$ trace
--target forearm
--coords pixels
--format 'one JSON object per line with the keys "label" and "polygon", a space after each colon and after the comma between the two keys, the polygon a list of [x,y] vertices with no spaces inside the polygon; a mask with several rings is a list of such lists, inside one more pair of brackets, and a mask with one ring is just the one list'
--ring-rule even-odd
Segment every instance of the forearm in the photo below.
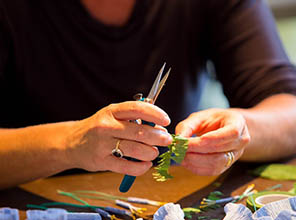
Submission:
{"label": "forearm", "polygon": [[244,116],[250,133],[251,139],[245,150],[241,160],[246,161],[267,161],[276,160],[296,154],[296,97],[288,94],[282,94],[269,97],[254,107],[249,109],[233,109],[239,112]]}
{"label": "forearm", "polygon": [[[170,123],[170,119],[165,112],[156,106],[148,103],[132,101],[107,106],[88,118],[79,121],[55,123],[28,127],[17,129],[0,129],[0,188],[8,187],[39,178],[46,177],[64,170],[74,168],[79,168],[91,171],[97,171],[108,170],[135,176],[140,175],[147,171],[152,165],[151,161],[157,157],[158,151],[154,146],[168,146],[172,141],[171,135],[161,126],[166,126]],[[120,143],[120,150],[128,157],[132,157],[142,162],[135,162],[116,157],[112,153],[117,143]],[[128,122],[139,118],[159,125],[155,127]]]}
{"label": "forearm", "polygon": [[62,123],[48,124],[16,129],[0,129],[0,188],[4,188],[33,180],[39,178],[50,176],[66,169],[70,168],[66,155],[66,144],[65,144],[67,133],[70,129],[72,122],[64,122]]}

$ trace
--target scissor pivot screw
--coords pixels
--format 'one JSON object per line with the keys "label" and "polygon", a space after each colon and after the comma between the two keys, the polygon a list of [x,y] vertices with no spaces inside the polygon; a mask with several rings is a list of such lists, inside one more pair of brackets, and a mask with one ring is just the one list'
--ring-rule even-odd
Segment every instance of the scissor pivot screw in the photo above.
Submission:
{"label": "scissor pivot screw", "polygon": [[134,100],[138,101],[142,99],[143,98],[143,94],[142,93],[138,93],[133,96]]}

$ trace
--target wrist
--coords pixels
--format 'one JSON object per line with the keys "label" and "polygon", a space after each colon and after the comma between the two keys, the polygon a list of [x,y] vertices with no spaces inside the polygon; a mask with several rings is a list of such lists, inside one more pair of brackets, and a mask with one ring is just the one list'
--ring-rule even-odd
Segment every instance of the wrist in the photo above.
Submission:
{"label": "wrist", "polygon": [[38,129],[39,134],[43,134],[44,140],[44,149],[47,153],[49,157],[49,162],[53,164],[53,168],[56,172],[60,172],[69,169],[76,168],[72,161],[72,156],[69,152],[69,147],[71,147],[71,143],[72,135],[73,131],[77,125],[77,121],[70,121],[66,122],[62,122],[50,124],[41,125]]}
{"label": "wrist", "polygon": [[76,161],[76,155],[75,151],[77,143],[79,138],[75,135],[80,123],[78,122],[80,121],[66,121],[68,122],[64,122],[60,123],[59,127],[60,131],[54,133],[57,135],[55,139],[56,149],[58,151],[56,160],[57,159],[64,169],[64,170],[76,168],[79,168],[75,162],[73,161]]}
{"label": "wrist", "polygon": [[84,140],[87,127],[86,125],[87,123],[87,119],[83,120],[77,121],[73,121],[65,122],[64,127],[64,134],[63,134],[60,142],[61,144],[62,154],[65,162],[65,166],[69,169],[76,168],[80,168],[84,169],[81,163],[84,159],[84,152],[80,150],[85,143],[85,140]]}

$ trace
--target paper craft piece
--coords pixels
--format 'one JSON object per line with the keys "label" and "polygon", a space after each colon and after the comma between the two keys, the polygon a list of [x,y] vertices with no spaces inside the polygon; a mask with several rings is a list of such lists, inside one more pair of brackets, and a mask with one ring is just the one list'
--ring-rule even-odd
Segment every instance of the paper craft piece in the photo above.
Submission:
{"label": "paper craft piece", "polygon": [[264,165],[259,167],[252,171],[250,172],[254,175],[269,179],[276,180],[296,180],[296,166],[291,165],[279,164],[271,164],[267,165]]}
{"label": "paper craft piece", "polygon": [[153,219],[154,220],[184,220],[184,213],[181,208],[179,204],[168,203],[158,209],[156,213],[154,214]]}
{"label": "paper craft piece", "polygon": [[248,208],[241,204],[228,203],[224,208],[224,210],[226,214],[225,218],[222,220],[252,220],[252,213]]}
{"label": "paper craft piece", "polygon": [[28,220],[100,220],[102,219],[100,215],[97,213],[68,213],[65,209],[55,208],[50,208],[46,210],[30,210],[26,211],[27,219]]}
{"label": "paper craft piece", "polygon": [[251,210],[241,204],[228,203],[224,208],[224,210],[226,214],[225,218],[222,220],[295,220],[296,218],[296,197],[292,197],[292,198],[281,200],[276,202],[272,202],[264,206],[258,210],[253,214],[252,214]]}
{"label": "paper craft piece", "polygon": [[0,208],[0,219],[3,220],[19,220],[19,211],[16,209],[10,208],[4,207],[6,208]]}

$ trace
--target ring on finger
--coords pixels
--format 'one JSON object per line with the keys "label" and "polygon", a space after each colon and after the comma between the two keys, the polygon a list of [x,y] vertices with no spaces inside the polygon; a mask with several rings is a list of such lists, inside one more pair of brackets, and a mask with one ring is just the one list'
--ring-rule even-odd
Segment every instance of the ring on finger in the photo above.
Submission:
{"label": "ring on finger", "polygon": [[123,152],[121,151],[119,147],[121,140],[118,140],[116,143],[116,147],[111,151],[113,152],[111,152],[113,156],[121,158],[124,156]]}
{"label": "ring on finger", "polygon": [[234,161],[234,153],[231,151],[226,153],[225,154],[227,158],[227,162],[225,166],[226,167],[230,167]]}

